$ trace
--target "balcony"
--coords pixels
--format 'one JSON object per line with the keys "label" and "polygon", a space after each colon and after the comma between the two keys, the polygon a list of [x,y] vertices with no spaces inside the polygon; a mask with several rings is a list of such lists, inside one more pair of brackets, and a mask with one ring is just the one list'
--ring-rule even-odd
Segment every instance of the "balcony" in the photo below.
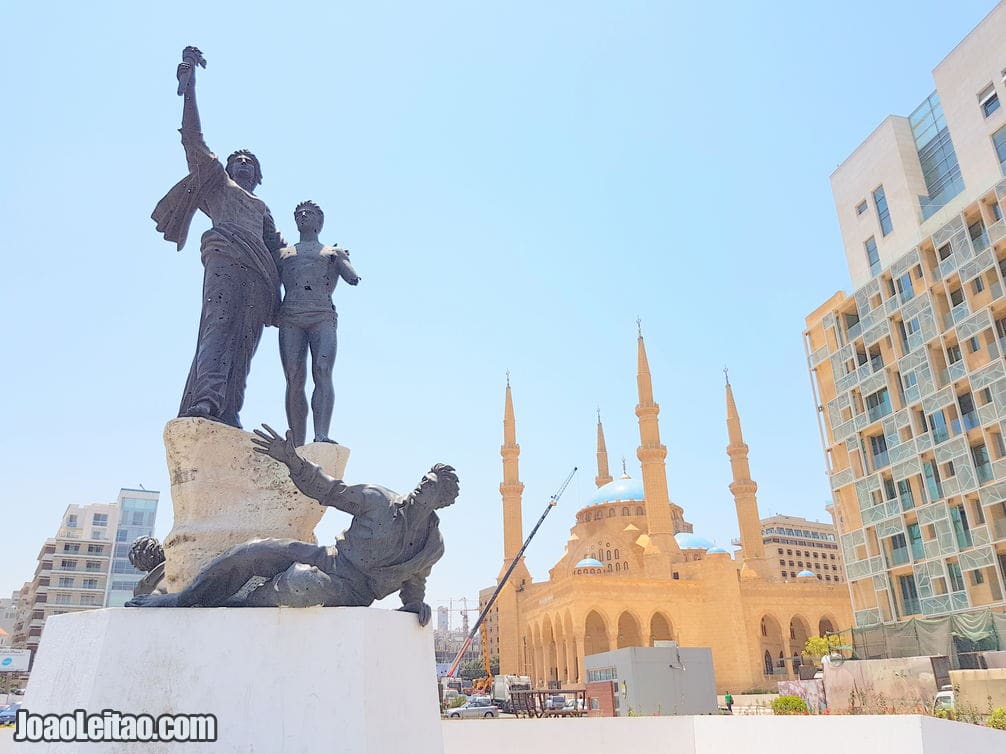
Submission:
{"label": "balcony", "polygon": [[887,399],[877,405],[868,408],[867,413],[871,422],[876,421],[892,412],[892,407],[889,399]]}
{"label": "balcony", "polygon": [[983,230],[982,232],[971,238],[973,247],[976,254],[986,249],[990,246],[990,239],[987,231]]}

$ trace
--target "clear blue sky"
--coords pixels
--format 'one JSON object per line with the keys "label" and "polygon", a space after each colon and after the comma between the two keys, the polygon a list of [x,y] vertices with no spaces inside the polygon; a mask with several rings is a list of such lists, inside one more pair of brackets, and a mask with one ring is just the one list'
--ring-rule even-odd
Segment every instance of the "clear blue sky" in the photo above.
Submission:
{"label": "clear blue sky", "polygon": [[[333,436],[353,449],[346,478],[408,490],[436,460],[458,467],[463,496],[442,518],[448,551],[429,583],[432,606],[491,584],[501,564],[500,450],[505,370],[512,371],[527,529],[573,464],[583,469],[528,551],[532,573],[542,579],[561,554],[575,511],[593,490],[595,407],[602,408],[613,469],[623,454],[636,476],[635,318],[642,317],[668,458],[669,491],[701,534],[725,544],[737,531],[730,493],[721,368],[729,364],[764,516],[776,511],[826,520],[827,484],[801,338],[804,317],[835,291],[849,287],[828,181],[832,171],[888,113],[907,114],[933,90],[930,71],[994,5],[989,1],[886,3],[854,1],[842,3],[512,3],[224,4],[173,6],[119,3],[11,6],[7,11],[0,227],[4,228],[6,299],[2,459],[3,540],[0,549],[0,594],[30,578],[41,542],[53,534],[66,505],[113,500],[120,485],[162,490],[157,535],[170,531],[171,511],[161,432],[175,412],[194,347],[200,299],[199,217],[181,254],[157,235],[148,215],[159,197],[184,174],[174,70],[183,45],[201,46],[210,66],[197,74],[204,133],[218,154],[248,146],[263,163],[262,195],[290,240],[294,204],[312,197],[327,211],[323,240],[349,247],[364,283],[336,291],[340,334]],[[272,328],[254,360],[243,422],[283,424],[283,378]],[[317,532],[327,542],[348,522],[333,510]]]}

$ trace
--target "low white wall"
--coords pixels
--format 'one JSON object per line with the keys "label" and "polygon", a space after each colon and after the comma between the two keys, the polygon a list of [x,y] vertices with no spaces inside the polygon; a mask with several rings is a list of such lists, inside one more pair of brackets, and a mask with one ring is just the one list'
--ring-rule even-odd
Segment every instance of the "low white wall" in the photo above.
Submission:
{"label": "low white wall", "polygon": [[913,715],[884,716],[719,716],[624,718],[518,719],[443,721],[445,754],[514,754],[518,752],[560,754],[609,754],[613,751],[644,751],[648,754],[724,754],[731,751],[747,754],[779,754],[780,742],[795,741],[811,742],[814,754],[848,754],[853,751],[893,754],[953,754],[1006,751],[1006,732]]}
{"label": "low white wall", "polygon": [[54,616],[47,621],[23,703],[33,713],[72,713],[76,708],[98,713],[105,709],[135,714],[194,713],[216,715],[219,739],[213,743],[15,743],[16,750],[34,754],[51,751],[69,754],[158,754],[165,752],[200,754],[324,752],[328,754],[441,754],[441,727],[433,667],[433,631],[419,626],[414,614],[371,608],[317,608],[205,609],[105,609]]}

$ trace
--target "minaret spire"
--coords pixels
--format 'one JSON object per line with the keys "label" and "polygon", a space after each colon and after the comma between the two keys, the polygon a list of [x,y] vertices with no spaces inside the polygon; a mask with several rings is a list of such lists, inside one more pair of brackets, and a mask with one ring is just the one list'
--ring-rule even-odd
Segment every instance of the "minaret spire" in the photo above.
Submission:
{"label": "minaret spire", "polygon": [[612,478],[609,471],[609,465],[600,413],[598,408],[597,415],[597,466],[598,472],[594,482],[598,488],[611,482]]}
{"label": "minaret spire", "polygon": [[647,574],[659,577],[670,577],[670,564],[684,558],[673,536],[676,532],[674,513],[680,515],[680,509],[670,503],[668,492],[665,467],[666,447],[660,443],[658,416],[660,406],[653,401],[652,382],[640,322],[637,318],[637,375],[638,401],[636,412],[639,422],[640,444],[636,452],[641,463],[642,479],[646,504],[648,535],[649,541],[644,551]]}
{"label": "minaret spire", "polygon": [[725,387],[727,423],[729,443],[726,449],[730,461],[733,480],[729,487],[735,501],[740,533],[743,561],[757,571],[767,570],[759,567],[758,561],[764,561],[764,546],[761,531],[761,526],[756,497],[757,485],[751,478],[748,457],[749,448],[744,442],[740,418],[737,410],[731,385],[727,376]]}
{"label": "minaret spire", "polygon": [[[520,447],[517,442],[515,417],[509,371],[507,373],[501,454],[503,466],[503,479],[499,488],[502,499],[503,519],[503,563],[497,579],[501,579],[520,550],[523,543],[522,514],[522,495],[524,487],[519,478],[519,463]],[[525,588],[532,580],[523,558],[517,564],[507,584],[500,594],[495,607],[499,628],[499,652],[500,672],[510,674],[527,674],[530,669],[519,647],[519,628],[521,624],[521,603],[520,596]]]}
{"label": "minaret spire", "polygon": [[520,447],[517,442],[515,414],[508,372],[505,392],[504,427],[504,440],[501,449],[501,456],[503,460],[503,478],[500,488],[503,510],[504,546],[504,563],[508,565],[518,553],[523,543],[522,520],[522,494],[524,487],[519,478],[519,463]]}

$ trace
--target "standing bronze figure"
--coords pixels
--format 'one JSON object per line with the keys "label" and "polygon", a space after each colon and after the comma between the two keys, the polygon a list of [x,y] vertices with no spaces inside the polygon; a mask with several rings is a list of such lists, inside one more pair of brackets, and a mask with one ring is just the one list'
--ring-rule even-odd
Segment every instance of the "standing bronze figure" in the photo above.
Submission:
{"label": "standing bronze figure", "polygon": [[318,237],[324,223],[324,212],[315,202],[305,200],[295,208],[294,216],[301,240],[294,245],[280,249],[278,262],[284,293],[278,317],[280,354],[286,378],[286,414],[295,444],[300,447],[305,443],[308,406],[306,395],[307,356],[310,349],[314,388],[311,401],[315,442],[334,442],[329,436],[334,403],[333,368],[337,350],[337,314],[331,297],[340,277],[354,287],[362,280],[349,262],[348,251],[335,246],[322,245]]}
{"label": "standing bronze figure", "polygon": [[277,231],[268,207],[253,192],[263,179],[259,161],[249,150],[239,150],[228,157],[225,168],[204,143],[195,95],[195,66],[205,67],[205,59],[197,48],[187,47],[177,71],[178,93],[184,97],[181,138],[190,173],[159,202],[152,216],[164,238],[183,248],[192,218],[197,209],[209,216],[214,226],[201,237],[201,255],[204,268],[202,307],[196,350],[180,404],[179,417],[203,417],[241,428],[239,419],[251,360],[265,326],[273,323],[279,303],[279,276],[275,256],[286,243]]}

